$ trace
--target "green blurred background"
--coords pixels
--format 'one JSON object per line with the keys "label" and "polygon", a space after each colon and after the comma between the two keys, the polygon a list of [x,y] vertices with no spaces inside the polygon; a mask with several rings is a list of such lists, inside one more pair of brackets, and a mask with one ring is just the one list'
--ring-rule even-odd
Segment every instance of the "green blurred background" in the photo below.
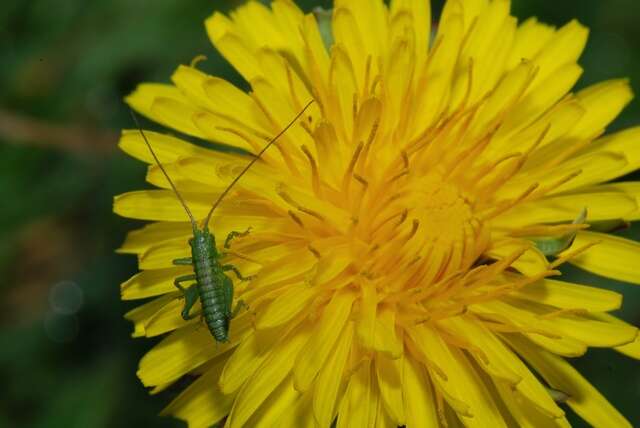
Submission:
{"label": "green blurred background", "polygon": [[[133,127],[122,98],[142,81],[166,82],[177,64],[187,64],[199,53],[209,57],[197,67],[246,87],[230,66],[214,51],[207,38],[202,21],[216,9],[228,10],[242,1],[112,0],[3,0],[0,10],[0,273],[0,427],[128,427],[133,426],[184,427],[180,421],[155,416],[181,389],[173,387],[157,396],[149,396],[136,377],[137,360],[156,342],[130,338],[131,327],[121,316],[136,304],[119,301],[119,284],[136,272],[135,258],[113,254],[128,231],[142,224],[114,216],[111,211],[113,195],[144,187],[145,167],[116,150],[119,129]],[[628,76],[636,89],[640,87],[640,3],[636,0],[514,0],[513,11],[520,18],[534,16],[558,26],[575,17],[592,29],[589,44],[581,62],[586,71],[578,87],[605,79]],[[640,373],[638,363],[608,350],[591,350],[587,355],[572,362],[635,424],[640,425]],[[640,289],[566,269],[575,281],[612,288],[625,294],[622,317],[640,326]],[[613,130],[640,123],[640,104],[635,100],[614,124]],[[330,7],[330,1],[304,1],[297,2],[306,10],[316,5]],[[640,239],[640,228],[635,226],[619,234]],[[434,1],[434,8],[439,12],[443,1]]]}

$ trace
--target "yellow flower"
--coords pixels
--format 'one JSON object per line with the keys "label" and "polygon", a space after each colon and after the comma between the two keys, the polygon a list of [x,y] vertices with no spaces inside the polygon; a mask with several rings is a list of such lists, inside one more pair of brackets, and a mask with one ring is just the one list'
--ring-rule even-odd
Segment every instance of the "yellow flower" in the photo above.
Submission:
{"label": "yellow flower", "polygon": [[[626,80],[607,81],[570,94],[582,71],[577,62],[587,40],[587,29],[575,21],[557,29],[530,19],[518,26],[507,0],[448,0],[431,39],[431,12],[427,1],[394,0],[388,8],[381,0],[335,0],[329,35],[321,35],[314,15],[305,15],[289,0],[275,0],[269,8],[253,0],[227,16],[215,13],[205,24],[214,45],[252,86],[248,94],[221,79],[181,65],[172,77],[173,85],[143,83],[126,101],[142,114],[185,135],[257,153],[311,98],[317,102],[237,184],[215,213],[210,225],[220,243],[230,231],[252,228],[250,235],[235,240],[228,258],[245,275],[258,275],[251,282],[235,282],[236,295],[251,307],[232,321],[229,344],[217,344],[199,319],[184,321],[180,314],[184,301],[172,281],[192,268],[172,266],[172,259],[189,256],[189,220],[135,130],[124,132],[119,145],[131,155],[150,164],[148,182],[164,189],[134,192],[116,197],[114,211],[123,216],[156,222],[130,234],[120,251],[138,255],[141,272],[122,285],[122,299],[155,298],[127,314],[135,324],[134,336],[166,336],[141,360],[138,376],[157,393],[187,375],[196,378],[163,412],[202,428],[225,418],[227,426],[328,427],[337,416],[337,427],[437,427],[568,426],[565,414],[552,397],[564,396],[569,407],[593,426],[622,427],[631,425],[563,358],[583,355],[589,347],[607,347],[640,359],[638,330],[608,313],[620,307],[622,296],[611,291],[551,279],[566,261],[601,276],[640,284],[640,244],[605,233],[614,223],[639,219],[640,182],[605,183],[640,167],[640,127],[602,137],[605,128],[633,97]],[[145,132],[197,219],[204,218],[213,201],[251,158],[236,151],[224,153],[203,148],[167,134]]]}

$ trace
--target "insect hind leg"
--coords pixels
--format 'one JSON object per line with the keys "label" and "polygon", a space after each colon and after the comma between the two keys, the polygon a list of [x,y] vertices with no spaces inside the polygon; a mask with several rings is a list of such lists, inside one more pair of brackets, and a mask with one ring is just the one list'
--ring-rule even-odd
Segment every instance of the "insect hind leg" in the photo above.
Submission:
{"label": "insect hind leg", "polygon": [[233,231],[228,234],[225,241],[224,246],[225,249],[229,249],[231,245],[231,241],[236,238],[240,237],[241,238],[247,236],[250,232],[252,228],[250,226],[246,231],[242,232]]}
{"label": "insect hind leg", "polygon": [[174,281],[174,284],[176,288],[177,288],[184,293],[186,293],[186,289],[180,284],[183,282],[196,280],[196,275],[194,274],[188,274],[190,275],[185,275],[177,277]]}
{"label": "insect hind leg", "polygon": [[243,281],[247,281],[251,280],[255,278],[255,275],[247,276],[249,277],[244,277],[236,267],[232,265],[228,264],[229,265],[223,265],[222,268],[223,272],[230,271],[234,272],[234,273],[239,280]]}
{"label": "insect hind leg", "polygon": [[236,317],[243,308],[247,310],[249,312],[250,308],[248,304],[242,300],[238,300],[231,314],[230,318],[232,319]]}
{"label": "insect hind leg", "polygon": [[186,321],[193,319],[198,316],[200,316],[202,311],[192,314],[189,313],[194,304],[196,303],[199,297],[198,290],[196,285],[192,285],[192,286],[185,290],[184,291],[185,300],[185,304],[181,314],[183,319]]}

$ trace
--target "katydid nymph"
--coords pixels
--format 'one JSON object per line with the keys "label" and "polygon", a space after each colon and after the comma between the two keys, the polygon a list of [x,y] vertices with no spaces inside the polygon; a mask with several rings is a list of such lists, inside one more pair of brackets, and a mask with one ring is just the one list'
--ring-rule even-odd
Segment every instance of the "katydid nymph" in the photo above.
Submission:
{"label": "katydid nymph", "polygon": [[[262,155],[273,144],[297,121],[314,101],[312,99],[295,117],[292,121],[266,144],[260,151],[231,182],[215,201],[200,227],[188,206],[159,160],[144,133],[133,111],[131,111],[132,117],[138,128],[157,165],[161,170],[188,216],[192,227],[193,235],[188,241],[191,248],[191,257],[172,260],[174,265],[193,265],[193,273],[175,278],[174,284],[183,294],[185,301],[182,317],[186,321],[200,316],[204,319],[211,334],[217,342],[228,342],[230,322],[238,313],[241,308],[248,306],[241,300],[237,302],[236,306],[232,309],[234,290],[233,281],[224,273],[231,271],[241,280],[249,279],[242,276],[236,267],[230,264],[223,265],[221,261],[225,254],[218,252],[214,235],[209,229],[209,222],[214,211],[229,191]],[[248,235],[248,230],[244,232],[230,232],[226,238],[223,248],[228,249],[233,238]],[[191,308],[200,299],[202,310],[200,314],[190,314]],[[182,287],[184,282],[192,282],[188,287]]]}

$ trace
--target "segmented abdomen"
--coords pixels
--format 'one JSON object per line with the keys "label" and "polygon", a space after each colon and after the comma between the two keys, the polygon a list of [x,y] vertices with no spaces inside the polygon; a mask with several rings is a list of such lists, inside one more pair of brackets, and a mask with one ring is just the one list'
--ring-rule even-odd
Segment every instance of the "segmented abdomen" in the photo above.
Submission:
{"label": "segmented abdomen", "polygon": [[229,322],[227,310],[225,303],[225,297],[221,285],[214,283],[219,280],[216,278],[211,282],[207,284],[199,282],[199,291],[203,313],[205,319],[209,330],[216,340],[220,342],[228,342],[228,334]]}
{"label": "segmented abdomen", "polygon": [[194,258],[194,269],[197,279],[198,289],[203,313],[208,329],[217,341],[222,342],[228,342],[229,317],[222,285],[222,280],[225,276],[219,268],[219,262],[212,257],[204,257]]}

